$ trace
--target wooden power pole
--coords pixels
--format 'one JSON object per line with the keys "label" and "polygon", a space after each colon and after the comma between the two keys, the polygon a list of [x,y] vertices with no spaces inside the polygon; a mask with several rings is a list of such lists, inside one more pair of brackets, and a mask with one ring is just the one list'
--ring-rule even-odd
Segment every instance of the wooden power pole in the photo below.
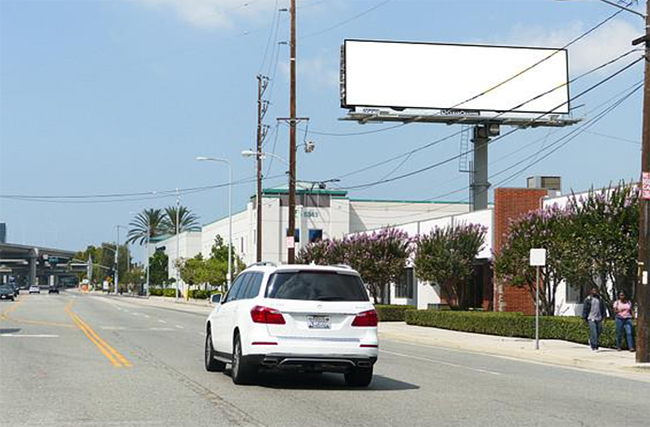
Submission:
{"label": "wooden power pole", "polygon": [[268,78],[261,75],[257,75],[258,87],[258,110],[257,133],[256,165],[257,171],[257,181],[256,204],[257,214],[256,237],[256,261],[261,263],[263,256],[263,248],[262,244],[263,240],[262,222],[263,218],[262,213],[262,202],[263,182],[262,167],[263,153],[262,149],[263,142],[266,136],[266,129],[262,122],[267,109],[268,103],[262,99],[268,83]]}
{"label": "wooden power pole", "polygon": [[290,11],[290,23],[291,27],[290,36],[290,116],[289,123],[290,127],[289,162],[289,212],[287,237],[288,259],[289,264],[295,263],[295,232],[296,198],[296,0],[291,0]]}
{"label": "wooden power pole", "polygon": [[638,308],[636,343],[636,361],[641,364],[650,362],[649,336],[648,327],[650,320],[650,288],[648,284],[648,276],[650,268],[650,228],[650,0],[648,0],[646,6],[646,17],[645,36],[635,41],[634,44],[645,43],[645,59],[644,63],[645,69],[643,102],[642,158],[641,197],[640,203],[639,258],[639,275],[635,294]]}

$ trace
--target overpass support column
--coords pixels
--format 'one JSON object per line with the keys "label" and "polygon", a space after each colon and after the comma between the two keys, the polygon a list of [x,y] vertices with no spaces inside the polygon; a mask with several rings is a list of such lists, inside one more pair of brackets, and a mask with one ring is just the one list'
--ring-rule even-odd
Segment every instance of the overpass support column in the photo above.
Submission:
{"label": "overpass support column", "polygon": [[30,251],[28,258],[28,286],[36,285],[37,260],[38,262],[38,249],[35,248]]}

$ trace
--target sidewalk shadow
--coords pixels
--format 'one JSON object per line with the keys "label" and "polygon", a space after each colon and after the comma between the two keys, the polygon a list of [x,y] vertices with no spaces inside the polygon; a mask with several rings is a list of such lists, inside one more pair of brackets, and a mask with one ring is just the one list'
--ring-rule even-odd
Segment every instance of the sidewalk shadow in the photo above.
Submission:
{"label": "sidewalk shadow", "polygon": [[397,391],[416,390],[420,388],[418,385],[413,384],[376,374],[375,374],[369,387],[351,387],[346,385],[342,374],[322,373],[324,374],[305,374],[274,372],[261,372],[259,375],[259,380],[254,384],[260,387],[279,389],[313,390],[354,391]]}

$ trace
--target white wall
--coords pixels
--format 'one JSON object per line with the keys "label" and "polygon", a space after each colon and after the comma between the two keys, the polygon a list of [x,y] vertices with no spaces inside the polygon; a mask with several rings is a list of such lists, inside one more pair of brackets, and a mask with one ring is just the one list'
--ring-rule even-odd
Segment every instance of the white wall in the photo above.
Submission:
{"label": "white wall", "polygon": [[[172,236],[165,240],[158,242],[152,243],[148,249],[151,256],[158,248],[164,248],[164,252],[168,257],[168,273],[170,278],[177,278],[177,270],[175,266],[175,263],[178,258],[187,259],[194,257],[201,252],[201,244],[202,232],[186,232],[181,234],[178,236]],[[181,279],[180,283],[183,283]]]}
{"label": "white wall", "polygon": [[350,210],[349,227],[351,233],[382,228],[388,226],[394,226],[443,217],[468,212],[469,210],[469,205],[464,203],[460,203],[392,201],[374,201],[358,200],[352,199],[350,202]]}

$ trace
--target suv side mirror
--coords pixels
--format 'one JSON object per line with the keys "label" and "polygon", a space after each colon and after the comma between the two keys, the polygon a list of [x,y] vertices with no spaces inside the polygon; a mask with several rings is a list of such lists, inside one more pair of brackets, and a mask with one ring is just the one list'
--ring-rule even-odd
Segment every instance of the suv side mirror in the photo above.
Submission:
{"label": "suv side mirror", "polygon": [[221,303],[222,295],[223,294],[218,293],[216,294],[212,294],[210,299],[211,303],[216,305]]}

